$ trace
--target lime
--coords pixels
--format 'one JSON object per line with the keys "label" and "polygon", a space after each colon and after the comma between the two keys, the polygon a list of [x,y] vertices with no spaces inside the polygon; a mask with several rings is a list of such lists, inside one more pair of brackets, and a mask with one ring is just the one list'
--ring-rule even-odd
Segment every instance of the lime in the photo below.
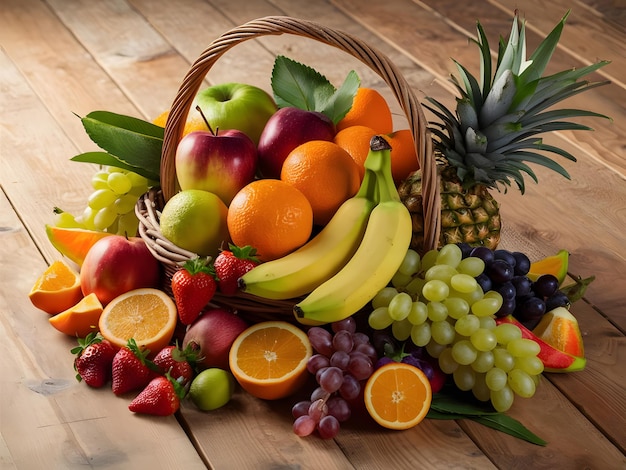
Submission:
{"label": "lime", "polygon": [[229,235],[226,221],[228,209],[221,199],[216,195],[207,191],[191,189],[182,191],[175,195],[165,204],[160,219],[160,225],[163,236],[181,248],[206,256],[217,256],[220,246],[229,242]]}
{"label": "lime", "polygon": [[235,380],[232,374],[225,370],[217,368],[210,368],[202,371],[195,377],[190,386],[189,395],[192,401],[200,410],[207,411],[213,410],[221,407],[229,401],[234,392]]}

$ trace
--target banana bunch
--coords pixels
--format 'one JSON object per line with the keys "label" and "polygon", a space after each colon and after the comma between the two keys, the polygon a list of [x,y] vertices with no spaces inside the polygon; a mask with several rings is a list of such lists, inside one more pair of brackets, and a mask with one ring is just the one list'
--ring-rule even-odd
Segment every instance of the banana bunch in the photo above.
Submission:
{"label": "banana bunch", "polygon": [[240,278],[239,284],[243,291],[265,298],[286,299],[307,296],[294,306],[294,314],[299,322],[306,325],[319,325],[341,320],[355,313],[363,307],[387,284],[402,262],[409,246],[412,232],[410,215],[406,207],[400,200],[391,174],[390,147],[384,138],[375,135],[370,143],[370,149],[365,164],[365,176],[359,192],[343,204],[332,219],[316,237],[296,251],[280,259],[259,265]]}

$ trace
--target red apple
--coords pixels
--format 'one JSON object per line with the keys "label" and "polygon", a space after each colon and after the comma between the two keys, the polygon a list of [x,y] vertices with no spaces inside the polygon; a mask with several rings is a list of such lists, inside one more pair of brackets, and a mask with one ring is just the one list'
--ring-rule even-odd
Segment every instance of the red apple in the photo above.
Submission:
{"label": "red apple", "polygon": [[86,296],[93,292],[104,306],[116,297],[133,289],[159,286],[161,272],[159,263],[149,250],[143,239],[136,237],[127,238],[119,235],[113,235],[98,240],[88,251],[80,270],[80,279],[82,292]]}
{"label": "red apple", "polygon": [[198,131],[192,132],[182,138],[177,148],[175,163],[178,181],[182,190],[195,189],[203,190],[216,194],[227,206],[238,191],[254,179],[257,165],[257,155],[256,146],[246,134],[234,129],[222,131],[218,129],[214,133],[207,131]]}
{"label": "red apple", "polygon": [[222,369],[229,370],[229,351],[234,341],[249,325],[238,315],[222,308],[215,308],[206,311],[193,323],[188,328],[183,339],[183,350],[189,344],[198,349],[198,357],[203,358],[197,363],[202,368],[217,367]]}
{"label": "red apple", "polygon": [[336,133],[335,126],[331,119],[321,112],[309,111],[293,107],[286,107],[278,110],[267,122],[259,140],[258,149],[258,160],[259,170],[263,177],[279,179],[283,163],[291,151],[299,145],[312,140],[319,140],[332,141]]}

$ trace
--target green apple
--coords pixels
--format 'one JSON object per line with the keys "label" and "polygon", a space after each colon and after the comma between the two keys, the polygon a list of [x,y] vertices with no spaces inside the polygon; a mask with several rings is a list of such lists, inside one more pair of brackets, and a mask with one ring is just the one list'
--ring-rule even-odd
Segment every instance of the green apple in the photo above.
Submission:
{"label": "green apple", "polygon": [[218,368],[210,368],[204,370],[197,375],[193,380],[190,387],[189,394],[192,401],[200,410],[207,411],[214,410],[223,406],[230,400],[234,392],[235,384],[235,380],[232,374],[228,371]]}
{"label": "green apple", "polygon": [[197,94],[191,107],[190,113],[198,113],[195,106],[199,106],[207,121],[214,131],[218,128],[221,130],[236,129],[245,133],[256,145],[268,119],[276,112],[277,107],[272,97],[263,89],[247,84],[230,82],[214,85],[201,90]]}

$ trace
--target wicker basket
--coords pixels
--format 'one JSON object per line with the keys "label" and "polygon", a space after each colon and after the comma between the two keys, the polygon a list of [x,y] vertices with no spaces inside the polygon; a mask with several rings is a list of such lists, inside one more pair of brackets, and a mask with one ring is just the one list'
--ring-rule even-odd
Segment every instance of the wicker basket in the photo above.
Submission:
{"label": "wicker basket", "polygon": [[[382,53],[354,36],[305,20],[279,16],[272,16],[254,20],[227,31],[209,45],[191,67],[184,79],[173,102],[166,125],[160,173],[161,189],[149,191],[137,204],[136,211],[139,218],[139,234],[146,242],[153,254],[164,266],[165,274],[164,289],[171,294],[170,283],[171,277],[185,261],[198,255],[176,246],[162,236],[159,225],[159,214],[166,201],[179,191],[175,168],[175,154],[191,104],[209,70],[223,54],[239,43],[262,36],[288,34],[312,39],[337,48],[360,60],[380,76],[390,88],[405,114],[414,138],[420,166],[422,170],[425,223],[425,249],[436,248],[439,235],[440,201],[436,165],[432,150],[432,144],[421,107],[412,90],[396,66]],[[276,301],[259,298],[243,293],[228,297],[217,293],[213,303],[236,309],[255,321],[266,319],[293,319],[292,308],[295,301]]]}

